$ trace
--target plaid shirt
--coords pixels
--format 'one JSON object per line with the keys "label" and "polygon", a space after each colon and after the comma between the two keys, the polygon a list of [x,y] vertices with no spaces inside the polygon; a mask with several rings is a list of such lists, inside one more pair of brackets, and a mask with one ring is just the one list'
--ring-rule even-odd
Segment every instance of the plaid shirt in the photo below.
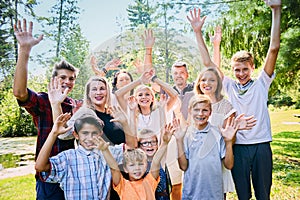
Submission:
{"label": "plaid shirt", "polygon": [[[40,173],[46,182],[56,182],[60,183],[60,186],[64,192],[66,199],[90,199],[88,200],[97,199],[109,199],[109,193],[111,185],[111,179],[112,177],[110,169],[105,160],[101,151],[97,150],[89,151],[80,146],[76,149],[72,149],[62,152],[56,156],[50,158],[51,168],[50,174],[44,172]],[[116,160],[121,165],[123,158],[123,152],[124,144],[119,144],[121,145],[109,146],[109,149]]]}
{"label": "plaid shirt", "polygon": [[[48,94],[43,92],[39,93],[36,93],[28,88],[28,99],[26,102],[22,102],[18,101],[18,104],[23,107],[32,115],[34,123],[38,131],[36,150],[35,157],[37,158],[38,155],[50,132],[52,128],[53,124],[51,105],[49,101]],[[54,156],[61,152],[73,148],[74,150],[74,140],[61,140],[57,139],[53,146],[50,156]],[[62,106],[63,113],[68,112],[72,113],[74,109],[81,106],[81,101],[76,101],[72,99],[67,97],[61,106]]]}

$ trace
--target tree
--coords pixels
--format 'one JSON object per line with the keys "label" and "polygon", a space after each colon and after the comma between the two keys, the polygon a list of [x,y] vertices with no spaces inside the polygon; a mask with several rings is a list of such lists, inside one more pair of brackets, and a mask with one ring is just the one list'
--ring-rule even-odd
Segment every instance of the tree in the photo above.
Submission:
{"label": "tree", "polygon": [[129,27],[130,30],[133,30],[141,24],[142,24],[147,28],[152,22],[151,16],[154,12],[154,10],[149,4],[148,0],[135,0],[133,5],[129,4],[127,9],[126,9],[128,13],[128,18],[130,22]]}

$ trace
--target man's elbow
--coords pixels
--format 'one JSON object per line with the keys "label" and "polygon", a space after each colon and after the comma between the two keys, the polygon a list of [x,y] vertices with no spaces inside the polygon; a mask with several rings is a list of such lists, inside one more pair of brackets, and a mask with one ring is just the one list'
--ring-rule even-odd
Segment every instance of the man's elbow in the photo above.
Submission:
{"label": "man's elbow", "polygon": [[270,52],[273,53],[278,53],[278,52],[280,48],[280,43],[274,43],[276,44],[272,44],[270,47]]}
{"label": "man's elbow", "polygon": [[26,91],[20,91],[19,89],[15,89],[14,87],[13,91],[13,95],[19,100],[23,101],[27,99],[28,95],[27,89]]}

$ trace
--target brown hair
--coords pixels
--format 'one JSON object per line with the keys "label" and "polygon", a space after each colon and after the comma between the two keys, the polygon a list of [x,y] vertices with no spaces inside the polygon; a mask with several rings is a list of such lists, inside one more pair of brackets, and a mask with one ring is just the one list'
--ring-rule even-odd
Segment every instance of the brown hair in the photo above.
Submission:
{"label": "brown hair", "polygon": [[64,60],[60,61],[60,62],[55,64],[53,68],[52,74],[52,78],[56,76],[57,76],[58,73],[57,72],[58,70],[65,69],[70,71],[75,72],[75,78],[76,78],[79,72],[79,69],[75,67],[71,64]]}

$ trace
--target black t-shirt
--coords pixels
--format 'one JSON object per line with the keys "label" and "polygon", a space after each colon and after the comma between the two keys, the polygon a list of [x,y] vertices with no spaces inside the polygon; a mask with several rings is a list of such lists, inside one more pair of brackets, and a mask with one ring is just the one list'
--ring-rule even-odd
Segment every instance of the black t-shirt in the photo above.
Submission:
{"label": "black t-shirt", "polygon": [[125,134],[123,128],[121,124],[117,122],[110,122],[111,118],[112,119],[114,118],[108,114],[102,112],[96,111],[97,116],[104,122],[104,126],[103,130],[104,134],[103,138],[108,142],[110,142],[110,144],[118,144],[125,143]]}

